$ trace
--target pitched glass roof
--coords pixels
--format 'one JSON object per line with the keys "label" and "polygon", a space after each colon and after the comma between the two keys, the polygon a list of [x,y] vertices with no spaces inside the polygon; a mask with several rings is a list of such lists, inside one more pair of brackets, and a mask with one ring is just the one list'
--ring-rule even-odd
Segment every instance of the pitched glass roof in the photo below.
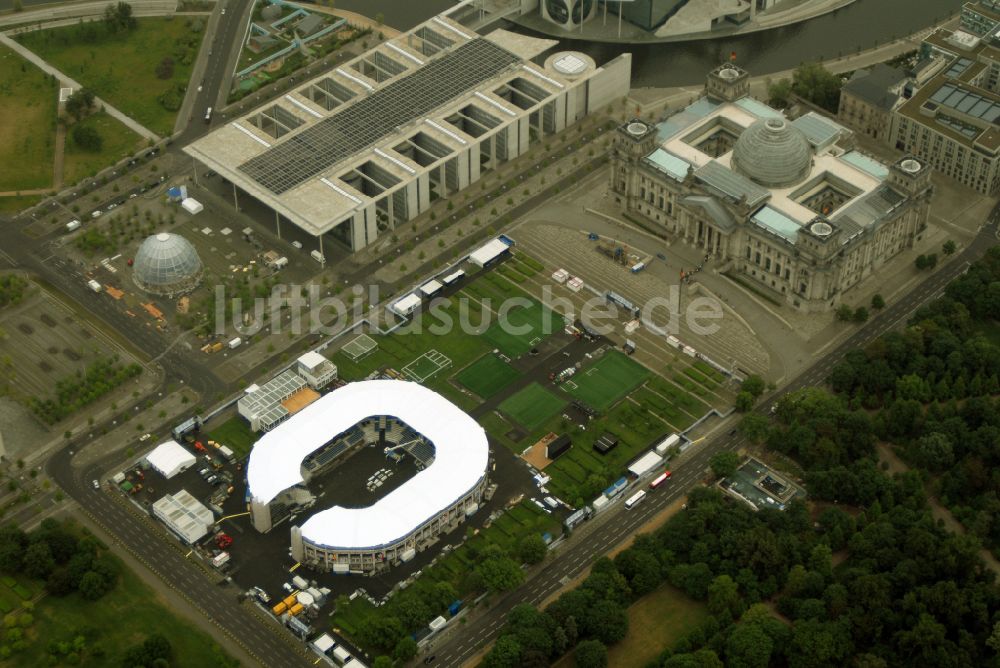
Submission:
{"label": "pitched glass roof", "polygon": [[645,158],[656,168],[678,181],[683,181],[687,174],[690,163],[661,148],[658,148]]}
{"label": "pitched glass roof", "polygon": [[767,105],[752,98],[746,97],[736,101],[735,104],[741,108],[759,119],[764,118],[782,118],[783,116],[780,112],[772,108]]}
{"label": "pitched glass roof", "polygon": [[769,191],[721,164],[715,161],[711,161],[695,171],[695,177],[704,183],[734,200],[738,200],[745,195],[750,206],[754,206],[763,202],[771,195]]}
{"label": "pitched glass roof", "polygon": [[844,129],[839,125],[826,119],[814,112],[810,112],[793,121],[792,126],[800,129],[814,147],[825,147],[831,144]]}
{"label": "pitched glass roof", "polygon": [[706,98],[700,98],[689,106],[657,124],[657,141],[662,142],[683,130],[687,129],[697,121],[707,116],[720,106]]}
{"label": "pitched glass roof", "polygon": [[411,74],[392,81],[343,109],[317,122],[241,165],[240,170],[276,194],[280,194],[323,172],[333,165],[370,147],[396,129],[420,118],[520,61],[518,57],[490,41],[476,38],[429,62]]}
{"label": "pitched glass roof", "polygon": [[888,177],[889,171],[888,167],[874,159],[858,151],[851,151],[840,157],[843,161],[879,179],[884,179]]}
{"label": "pitched glass roof", "polygon": [[797,240],[797,234],[801,227],[798,222],[790,218],[776,209],[768,205],[763,207],[750,218],[752,222],[785,239],[793,243]]}

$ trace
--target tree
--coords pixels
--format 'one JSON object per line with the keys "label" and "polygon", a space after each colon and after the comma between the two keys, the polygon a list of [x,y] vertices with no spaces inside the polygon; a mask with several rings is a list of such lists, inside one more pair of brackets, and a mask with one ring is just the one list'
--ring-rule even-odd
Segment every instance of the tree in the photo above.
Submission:
{"label": "tree", "polygon": [[521,664],[521,647],[516,637],[511,635],[504,635],[499,638],[485,658],[483,662],[484,668],[518,668]]}
{"label": "tree", "polygon": [[591,639],[582,641],[577,646],[574,653],[575,665],[579,668],[606,668],[608,662],[607,647],[598,640]]}
{"label": "tree", "polygon": [[77,121],[81,120],[85,116],[91,111],[94,105],[95,97],[93,92],[87,88],[81,88],[70,95],[65,104],[65,111]]}
{"label": "tree", "polygon": [[373,668],[393,668],[394,663],[392,659],[388,656],[384,655],[380,655],[376,657],[373,663]]}
{"label": "tree", "polygon": [[409,636],[405,636],[399,640],[393,651],[393,658],[398,661],[404,663],[413,658],[416,654],[418,649],[416,641]]}
{"label": "tree", "polygon": [[84,574],[79,583],[78,588],[81,596],[87,600],[96,600],[102,597],[107,591],[107,586],[103,577],[93,571],[89,571]]}
{"label": "tree", "polygon": [[739,425],[740,433],[753,442],[758,443],[764,442],[767,438],[770,427],[770,422],[767,417],[757,413],[749,413],[743,417]]}
{"label": "tree", "polygon": [[536,564],[542,561],[545,557],[547,553],[547,546],[539,533],[532,533],[523,538],[518,548],[518,556],[524,563],[531,564]]}
{"label": "tree", "polygon": [[112,33],[116,33],[124,31],[129,31],[137,27],[137,21],[133,14],[133,8],[128,2],[119,2],[107,5],[104,14],[104,24],[107,30]]}
{"label": "tree", "polygon": [[950,256],[956,252],[957,248],[956,242],[949,239],[942,246],[942,251],[946,256]]}
{"label": "tree", "polygon": [[837,308],[835,312],[836,317],[838,321],[845,322],[850,321],[853,314],[853,312],[850,306],[846,304],[840,304]]}
{"label": "tree", "polygon": [[752,624],[744,621],[736,626],[726,642],[726,665],[732,668],[765,668],[769,665],[773,649],[773,641],[758,624]]}
{"label": "tree", "polygon": [[14,0],[13,4],[13,8],[14,12],[22,12],[23,10],[23,0]]}
{"label": "tree", "polygon": [[508,591],[517,587],[524,579],[524,573],[519,564],[506,555],[498,546],[492,545],[481,555],[481,561],[478,568],[487,587],[494,592]]}
{"label": "tree", "polygon": [[929,270],[934,268],[937,263],[937,254],[929,254],[925,255],[921,254],[915,259],[915,267],[919,270]]}
{"label": "tree", "polygon": [[628,615],[624,606],[613,600],[600,600],[594,604],[587,617],[586,630],[587,634],[602,641],[607,646],[618,642],[624,638],[628,631]]}
{"label": "tree", "polygon": [[852,320],[857,323],[862,323],[867,321],[869,317],[868,311],[864,306],[860,306],[856,308],[852,315]]}
{"label": "tree", "polygon": [[920,467],[933,472],[945,471],[951,468],[954,463],[954,453],[951,439],[945,434],[937,432],[931,432],[919,438],[913,446],[911,455],[913,462]]}
{"label": "tree", "polygon": [[724,478],[733,474],[736,470],[739,464],[739,457],[735,452],[729,451],[723,451],[715,454],[711,457],[709,463],[714,475],[719,478]]}
{"label": "tree", "polygon": [[751,374],[741,383],[741,390],[749,393],[755,399],[759,398],[763,393],[766,388],[765,382],[759,375]]}
{"label": "tree", "polygon": [[24,574],[32,578],[41,580],[46,579],[55,567],[55,560],[52,555],[49,545],[43,541],[37,541],[31,543],[27,548],[24,554]]}
{"label": "tree", "polygon": [[784,108],[788,106],[790,97],[792,93],[792,83],[790,79],[786,78],[782,78],[776,82],[769,82],[767,87],[769,102],[773,107]]}
{"label": "tree", "polygon": [[871,299],[870,306],[875,310],[880,310],[885,307],[885,301],[881,294],[876,293]]}
{"label": "tree", "polygon": [[169,56],[165,56],[157,65],[155,70],[155,74],[158,79],[167,80],[172,78],[174,74],[174,62],[173,58]]}
{"label": "tree", "polygon": [[841,83],[840,77],[830,72],[821,63],[805,63],[796,69],[793,74],[791,90],[798,96],[833,113],[837,113],[839,102]]}
{"label": "tree", "polygon": [[82,125],[78,124],[73,127],[72,136],[74,143],[80,148],[87,151],[96,153],[101,151],[103,142],[102,138],[95,128],[88,125]]}
{"label": "tree", "polygon": [[714,579],[708,589],[708,610],[714,615],[727,621],[738,617],[744,605],[736,584],[728,574],[721,574]]}
{"label": "tree", "polygon": [[754,403],[754,398],[748,391],[742,391],[737,394],[735,401],[735,407],[737,411],[746,413],[745,412],[752,410]]}
{"label": "tree", "polygon": [[404,633],[404,629],[398,618],[388,615],[368,616],[361,624],[358,630],[359,638],[364,645],[376,648],[385,649],[394,648]]}

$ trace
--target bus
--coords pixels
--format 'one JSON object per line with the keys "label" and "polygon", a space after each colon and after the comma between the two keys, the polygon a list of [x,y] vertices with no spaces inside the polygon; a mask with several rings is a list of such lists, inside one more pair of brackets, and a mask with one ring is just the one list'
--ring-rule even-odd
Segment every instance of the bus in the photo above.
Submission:
{"label": "bus", "polygon": [[666,481],[671,475],[671,471],[664,471],[650,483],[649,488],[652,490],[654,490]]}
{"label": "bus", "polygon": [[641,502],[646,496],[646,491],[641,490],[626,500],[624,505],[626,509],[630,509]]}

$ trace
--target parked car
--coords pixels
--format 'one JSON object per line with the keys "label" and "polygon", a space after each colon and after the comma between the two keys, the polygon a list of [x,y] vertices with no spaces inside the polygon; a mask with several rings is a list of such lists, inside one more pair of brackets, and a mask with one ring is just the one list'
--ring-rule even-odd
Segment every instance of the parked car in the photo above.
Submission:
{"label": "parked car", "polygon": [[95,489],[100,489],[100,485],[99,480],[95,479],[91,481],[94,488]]}

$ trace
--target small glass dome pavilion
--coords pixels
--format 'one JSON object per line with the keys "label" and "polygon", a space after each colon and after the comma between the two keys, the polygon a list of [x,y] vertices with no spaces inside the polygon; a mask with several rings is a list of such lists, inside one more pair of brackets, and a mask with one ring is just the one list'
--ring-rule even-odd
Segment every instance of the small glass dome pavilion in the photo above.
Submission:
{"label": "small glass dome pavilion", "polygon": [[184,238],[178,235],[169,233],[159,233],[144,240],[136,253],[133,269],[133,281],[141,289],[149,293],[162,296],[173,297],[193,290],[200,282],[203,271],[202,263],[193,246]]}

